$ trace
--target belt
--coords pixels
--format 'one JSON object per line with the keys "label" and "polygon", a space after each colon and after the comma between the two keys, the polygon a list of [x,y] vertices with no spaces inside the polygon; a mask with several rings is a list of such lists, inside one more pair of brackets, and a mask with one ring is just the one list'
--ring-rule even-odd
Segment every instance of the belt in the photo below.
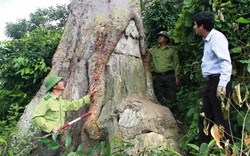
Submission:
{"label": "belt", "polygon": [[207,81],[211,80],[212,78],[219,77],[221,75],[219,74],[212,74],[205,77],[206,82]]}
{"label": "belt", "polygon": [[172,70],[169,71],[161,73],[153,72],[154,75],[159,75],[164,76],[165,75],[174,74],[174,71]]}

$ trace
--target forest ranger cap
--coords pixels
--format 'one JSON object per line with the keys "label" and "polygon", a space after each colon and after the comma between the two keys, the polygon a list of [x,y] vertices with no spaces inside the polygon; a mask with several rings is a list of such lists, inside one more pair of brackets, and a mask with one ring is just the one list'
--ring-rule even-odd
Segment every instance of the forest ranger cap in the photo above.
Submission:
{"label": "forest ranger cap", "polygon": [[157,34],[157,38],[159,35],[162,35],[168,38],[169,40],[170,38],[169,37],[170,33],[165,31],[161,31]]}
{"label": "forest ranger cap", "polygon": [[51,90],[51,88],[64,78],[60,77],[53,75],[51,76],[50,77],[46,79],[45,84],[46,89],[46,93]]}

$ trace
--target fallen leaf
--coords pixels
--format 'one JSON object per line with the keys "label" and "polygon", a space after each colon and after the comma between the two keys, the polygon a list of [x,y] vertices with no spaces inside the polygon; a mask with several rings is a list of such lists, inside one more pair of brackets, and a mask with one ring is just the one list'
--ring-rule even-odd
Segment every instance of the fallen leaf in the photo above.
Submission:
{"label": "fallen leaf", "polygon": [[246,139],[245,142],[246,145],[249,145],[250,143],[250,139]]}
{"label": "fallen leaf", "polygon": [[212,136],[215,140],[218,147],[222,148],[221,144],[220,146],[220,141],[224,136],[224,130],[222,134],[221,126],[220,129],[217,124],[214,124],[211,129],[211,134]]}
{"label": "fallen leaf", "polygon": [[204,119],[203,121],[204,129],[203,127],[203,132],[207,135],[209,135],[209,130],[210,122],[208,120]]}
{"label": "fallen leaf", "polygon": [[250,143],[250,137],[249,133],[245,132],[244,135],[244,140],[246,145],[249,145]]}

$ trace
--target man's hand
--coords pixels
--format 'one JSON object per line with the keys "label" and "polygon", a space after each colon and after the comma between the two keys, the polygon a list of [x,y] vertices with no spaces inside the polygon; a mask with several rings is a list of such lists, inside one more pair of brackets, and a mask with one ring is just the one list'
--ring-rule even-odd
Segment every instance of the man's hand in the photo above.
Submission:
{"label": "man's hand", "polygon": [[58,131],[60,127],[54,127],[52,130],[53,134],[54,133]]}
{"label": "man's hand", "polygon": [[90,87],[88,94],[90,96],[91,96],[97,91],[95,87],[95,84],[92,84]]}
{"label": "man's hand", "polygon": [[180,79],[177,75],[176,80],[176,86],[179,86],[180,84]]}
{"label": "man's hand", "polygon": [[219,99],[220,99],[220,95],[221,93],[225,95],[226,95],[226,88],[224,87],[218,86],[217,89],[216,97]]}
{"label": "man's hand", "polygon": [[150,53],[148,48],[146,48],[145,53],[145,55],[142,55],[142,59],[144,63],[150,63]]}

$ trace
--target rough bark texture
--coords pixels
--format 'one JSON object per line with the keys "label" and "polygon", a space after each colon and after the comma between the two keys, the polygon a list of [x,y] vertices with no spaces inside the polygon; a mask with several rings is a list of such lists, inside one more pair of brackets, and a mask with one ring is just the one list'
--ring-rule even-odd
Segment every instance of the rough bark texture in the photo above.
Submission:
{"label": "rough bark texture", "polygon": [[[90,109],[92,115],[87,118],[76,123],[65,130],[64,135],[71,135],[74,147],[82,143],[87,148],[97,144],[100,139],[110,142],[114,136],[121,138],[134,144],[134,147],[127,151],[129,154],[134,155],[140,150],[154,146],[171,145],[172,149],[179,150],[177,141],[178,137],[178,128],[176,122],[168,108],[152,102],[155,99],[154,96],[148,61],[143,63],[142,56],[144,53],[144,36],[142,23],[142,19],[140,15],[140,5],[138,0],[73,0],[71,3],[71,11],[63,36],[56,52],[53,58],[53,66],[49,75],[55,74],[63,77],[66,84],[64,95],[65,98],[74,100],[84,96],[87,92],[90,85],[94,82],[98,91],[93,95],[92,102],[89,108],[85,107],[78,111],[67,113],[66,122],[70,121],[85,113]],[[31,129],[30,122],[31,115],[39,100],[45,93],[45,89],[43,85],[28,107],[18,124],[18,128],[25,134],[30,133]]]}

